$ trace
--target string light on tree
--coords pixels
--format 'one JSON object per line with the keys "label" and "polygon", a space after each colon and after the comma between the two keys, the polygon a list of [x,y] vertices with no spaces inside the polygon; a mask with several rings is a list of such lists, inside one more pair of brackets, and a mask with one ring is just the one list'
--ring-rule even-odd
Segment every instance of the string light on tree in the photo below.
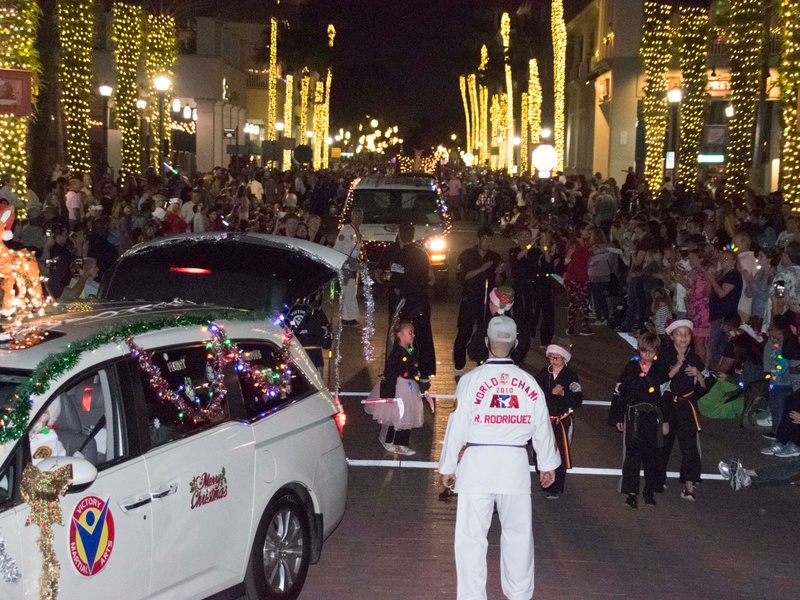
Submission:
{"label": "string light on tree", "polygon": [[298,137],[301,137],[307,129],[308,105],[310,86],[309,68],[303,67],[301,75],[300,98],[300,111],[298,129]]}
{"label": "string light on tree", "polygon": [[121,159],[120,176],[125,177],[136,173],[140,170],[139,155],[139,147],[141,134],[139,129],[137,104],[138,98],[137,78],[142,49],[142,37],[144,13],[141,7],[115,1],[113,8],[112,35],[114,50],[116,77],[115,109],[118,124],[121,134]]}
{"label": "string light on tree", "polygon": [[728,160],[726,178],[733,191],[743,193],[748,184],[753,154],[753,138],[755,122],[755,109],[759,79],[759,59],[763,21],[759,0],[731,0],[729,17],[730,63],[730,101],[735,113],[729,120],[728,149]]}
{"label": "string light on tree", "polygon": [[529,107],[528,92],[523,92],[521,96],[521,113],[520,117],[521,127],[521,133],[519,145],[519,161],[520,159],[519,170],[520,174],[525,174],[528,170],[528,158],[527,154],[529,145],[528,141],[529,131]]}
{"label": "string light on tree", "polygon": [[[294,79],[292,74],[286,74],[285,97],[283,113],[283,122],[285,130],[284,135],[290,138],[293,138],[293,124],[294,120],[293,103]],[[285,149],[283,152],[283,168],[286,169],[291,165],[292,150]]]}
{"label": "string light on tree", "polygon": [[513,109],[514,103],[513,80],[509,54],[510,38],[510,18],[507,12],[502,14],[501,21],[501,34],[504,50],[504,66],[507,102],[506,103],[506,125],[505,148],[505,166],[510,172],[513,162],[513,147],[510,141],[514,138],[515,126]]}
{"label": "string light on tree", "polygon": [[529,64],[528,103],[529,103],[528,112],[530,135],[531,144],[538,144],[541,136],[542,89],[540,79],[538,67],[538,63],[536,59],[530,59]]}
{"label": "string light on tree", "polygon": [[[146,38],[146,76],[151,98],[155,98],[157,94],[154,81],[158,77],[164,75],[174,82],[174,65],[177,60],[177,28],[175,20],[172,16],[164,14],[148,15]],[[152,144],[150,154],[155,162],[162,155],[160,150],[162,146],[159,128],[154,126],[151,133]],[[165,132],[171,131],[171,114],[169,110],[164,110],[164,124]],[[170,151],[169,147],[170,135],[165,134],[164,144],[165,148],[164,157],[169,156]],[[171,99],[167,90],[164,101],[165,106],[169,106]]]}
{"label": "string light on tree", "polygon": [[61,103],[64,113],[66,128],[66,145],[67,157],[75,172],[90,173],[89,139],[89,118],[92,83],[92,43],[94,31],[94,2],[90,0],[63,0],[58,3],[57,23],[60,36],[60,55],[61,61],[59,75],[61,86]]}
{"label": "string light on tree", "polygon": [[784,193],[784,200],[792,205],[792,210],[796,212],[800,211],[800,124],[798,120],[798,92],[800,88],[800,3],[790,0],[784,0],[780,5],[780,34],[782,54],[779,69],[780,87],[784,126],[780,160],[780,187]]}
{"label": "string light on tree", "polygon": [[[480,127],[479,150],[479,156],[480,164],[483,165],[489,156],[490,143],[489,136],[489,117],[490,111],[488,87],[484,84],[480,84],[478,89],[479,95],[479,117]],[[488,50],[485,44],[481,47],[479,69],[479,75],[483,79],[489,61]]]}
{"label": "string light on tree", "polygon": [[313,137],[314,165],[322,165],[322,160],[323,141],[325,136],[324,119],[324,83],[318,79],[315,87]]}
{"label": "string light on tree", "polygon": [[[34,45],[40,12],[38,3],[34,0],[4,1],[0,7],[0,68],[20,69],[31,71],[33,78],[32,96],[35,100],[37,90],[37,77],[40,70],[39,55]],[[26,197],[26,180],[28,168],[28,159],[26,145],[28,131],[29,117],[20,117],[13,115],[0,115],[0,174],[9,176],[11,186],[21,199]]]}
{"label": "string light on tree", "polygon": [[563,171],[563,162],[565,143],[565,123],[564,118],[565,98],[566,60],[567,37],[562,0],[553,0],[551,11],[551,25],[553,46],[554,92],[554,139],[553,143],[558,156],[558,162],[555,171]]}
{"label": "string light on tree", "polygon": [[462,75],[459,78],[460,89],[466,124],[466,133],[467,147],[469,145],[472,133],[471,126],[472,118],[468,101],[467,82],[467,77]]}
{"label": "string light on tree", "polygon": [[706,65],[709,22],[707,9],[699,7],[682,7],[680,15],[680,55],[682,87],[682,100],[680,104],[680,159],[678,163],[678,180],[690,189],[698,177],[697,166],[704,119],[708,102]]}
{"label": "string light on tree", "polygon": [[[278,22],[276,17],[272,17],[270,23],[269,67],[268,82],[268,100],[266,130],[266,135],[268,140],[275,140],[277,135],[275,127],[277,111],[277,38]],[[274,161],[268,161],[271,166]]]}
{"label": "string light on tree", "polygon": [[644,59],[645,77],[643,107],[642,111],[645,131],[645,179],[651,190],[658,190],[663,178],[663,157],[664,141],[666,136],[668,109],[666,93],[668,84],[666,74],[668,64],[670,57],[670,29],[669,20],[671,9],[669,5],[649,0],[644,3],[644,22],[641,46],[641,53]]}
{"label": "string light on tree", "polygon": [[472,153],[477,146],[480,136],[478,95],[477,88],[477,79],[475,74],[471,74],[467,77],[468,93],[471,109],[471,114],[472,136],[467,141],[467,151]]}

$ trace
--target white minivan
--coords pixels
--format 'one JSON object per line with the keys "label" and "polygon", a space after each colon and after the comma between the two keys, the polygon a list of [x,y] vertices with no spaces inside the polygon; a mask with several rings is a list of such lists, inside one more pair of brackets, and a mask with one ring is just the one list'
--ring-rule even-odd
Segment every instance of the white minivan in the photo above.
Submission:
{"label": "white minivan", "polygon": [[[22,473],[31,462],[44,472],[72,464],[73,481],[60,501],[64,524],[53,524],[53,548],[60,565],[59,600],[235,598],[246,594],[253,600],[297,598],[310,565],[318,560],[323,542],[343,518],[347,492],[347,465],[340,435],[344,416],[296,339],[289,345],[283,328],[248,312],[204,307],[180,300],[164,303],[76,304],[6,335],[0,351],[0,431],[7,427],[6,442],[0,448],[0,543],[0,597],[4,600],[38,599],[42,562],[37,525],[25,525],[32,511],[22,494]],[[277,394],[264,377],[276,378],[284,388]],[[37,382],[44,384],[27,398],[19,395]],[[233,352],[224,362],[218,352]],[[213,337],[218,326],[225,337]]]}

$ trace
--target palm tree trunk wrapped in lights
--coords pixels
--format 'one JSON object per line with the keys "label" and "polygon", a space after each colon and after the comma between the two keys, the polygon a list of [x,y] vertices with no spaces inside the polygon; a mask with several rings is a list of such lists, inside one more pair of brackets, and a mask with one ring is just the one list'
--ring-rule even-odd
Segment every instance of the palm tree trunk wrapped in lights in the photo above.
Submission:
{"label": "palm tree trunk wrapped in lights", "polygon": [[[293,103],[294,79],[292,74],[286,74],[286,80],[285,97],[283,115],[284,131],[284,135],[289,138],[293,138]],[[283,150],[282,163],[284,170],[291,166],[292,150]]]}
{"label": "palm tree trunk wrapped in lights", "polygon": [[529,72],[528,93],[527,97],[528,105],[528,119],[530,142],[532,146],[538,145],[541,137],[541,121],[542,91],[538,68],[538,64],[536,59],[530,59],[529,64]]}
{"label": "palm tree trunk wrapped in lights", "polygon": [[[148,16],[146,39],[146,74],[151,98],[156,98],[158,94],[155,88],[154,79],[161,75],[165,75],[174,82],[174,66],[178,56],[177,45],[177,28],[175,18],[166,14],[151,15]],[[170,144],[172,124],[171,113],[169,109],[171,92],[167,92],[164,102],[164,125],[165,139],[163,145],[161,140],[159,127],[152,127],[150,155],[156,163],[162,155],[160,148],[164,148],[163,157],[170,157]],[[156,119],[160,119],[160,115],[155,115]]]}
{"label": "palm tree trunk wrapped in lights", "polygon": [[669,19],[671,11],[670,5],[654,1],[645,1],[644,6],[644,23],[642,35],[641,52],[644,60],[645,76],[643,107],[643,116],[645,132],[645,180],[652,191],[658,189],[663,179],[663,154],[667,125],[668,108],[666,95],[667,89],[666,71],[670,57],[670,32]]}
{"label": "palm tree trunk wrapped in lights", "polygon": [[266,136],[268,140],[275,140],[277,133],[275,128],[277,111],[277,37],[278,23],[277,18],[272,17],[270,23],[269,71],[268,78],[268,100],[266,130]]}
{"label": "palm tree trunk wrapped in lights", "polygon": [[552,0],[551,23],[553,50],[554,88],[554,124],[553,131],[554,147],[558,155],[558,161],[555,171],[563,171],[564,165],[565,133],[565,123],[564,119],[565,101],[566,55],[567,37],[562,0]]}
{"label": "palm tree trunk wrapped in lights", "polygon": [[459,83],[466,124],[466,145],[469,147],[472,131],[471,127],[472,119],[468,100],[467,83],[467,78],[463,75],[459,77]]}
{"label": "palm tree trunk wrapped in lights", "polygon": [[794,0],[783,0],[780,5],[781,58],[779,71],[784,127],[780,161],[781,170],[780,179],[785,201],[791,204],[795,212],[800,211],[800,122],[798,122],[798,90],[800,90],[800,4]]}
{"label": "palm tree trunk wrapped in lights", "polygon": [[[34,42],[40,14],[39,6],[35,0],[14,0],[4,2],[0,9],[0,41],[3,51],[0,55],[0,68],[21,69],[31,71],[34,78],[33,93],[36,93],[36,78],[39,72],[39,56],[34,46]],[[26,144],[30,116],[0,115],[0,174],[9,176],[11,186],[20,198],[25,198],[28,163]]]}
{"label": "palm tree trunk wrapped in lights", "polygon": [[60,0],[58,7],[58,29],[60,33],[61,51],[60,79],[61,87],[61,102],[65,116],[67,156],[74,172],[90,173],[89,136],[89,124],[90,102],[92,91],[92,43],[94,31],[94,2],[90,0]]}
{"label": "palm tree trunk wrapped in lights", "polygon": [[467,140],[466,152],[474,153],[479,137],[479,112],[477,86],[477,79],[475,74],[470,74],[467,79],[468,93],[471,109],[471,124],[472,134],[471,138]]}
{"label": "palm tree trunk wrapped in lights", "polygon": [[758,92],[759,78],[759,58],[761,46],[763,21],[759,0],[731,0],[729,33],[730,47],[730,98],[734,113],[729,122],[727,178],[728,189],[738,193],[744,192],[748,185],[753,152],[756,101]]}
{"label": "palm tree trunk wrapped in lights", "polygon": [[682,101],[680,107],[680,146],[678,166],[678,181],[691,189],[698,176],[698,157],[705,113],[708,103],[706,62],[709,24],[707,9],[699,7],[682,7],[680,17],[680,59],[682,78]]}
{"label": "palm tree trunk wrapped in lights", "polygon": [[121,134],[121,160],[120,175],[124,177],[137,173],[140,169],[139,147],[141,135],[139,127],[137,101],[139,96],[137,83],[138,69],[142,51],[142,37],[144,13],[141,7],[115,1],[113,8],[113,18],[112,27],[116,76],[115,108],[118,124]]}
{"label": "palm tree trunk wrapped in lights", "polygon": [[529,106],[528,93],[524,91],[521,95],[521,106],[520,121],[521,125],[520,146],[519,169],[520,174],[524,174],[528,171],[529,125]]}
{"label": "palm tree trunk wrapped in lights", "polygon": [[[488,87],[484,84],[480,84],[478,89],[479,95],[479,121],[480,125],[479,148],[479,154],[480,164],[484,165],[489,158],[489,150],[492,143],[489,136],[490,110]],[[487,46],[485,44],[481,46],[480,57],[480,62],[478,67],[479,75],[482,80],[487,67],[489,58]]]}
{"label": "palm tree trunk wrapped in lights", "polygon": [[510,18],[508,13],[503,13],[501,20],[501,35],[503,43],[504,53],[504,65],[507,103],[506,104],[506,122],[504,166],[510,171],[513,163],[513,148],[512,141],[514,138],[515,126],[513,109],[514,105],[513,76],[509,56],[510,34]]}

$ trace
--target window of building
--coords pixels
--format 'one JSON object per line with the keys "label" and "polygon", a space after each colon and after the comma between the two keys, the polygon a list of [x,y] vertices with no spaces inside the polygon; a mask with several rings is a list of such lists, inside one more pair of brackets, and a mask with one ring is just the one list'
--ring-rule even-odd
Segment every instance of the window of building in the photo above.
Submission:
{"label": "window of building", "polygon": [[[307,396],[315,390],[298,369],[290,366],[291,374],[291,388],[288,393],[271,396],[264,393],[246,373],[239,372],[239,378],[247,419],[253,419],[261,418],[298,399]],[[271,369],[273,373],[278,372],[282,363],[280,350],[274,345],[266,343],[251,343],[244,342],[237,344],[244,353],[245,358],[250,366],[254,369],[261,372]]]}

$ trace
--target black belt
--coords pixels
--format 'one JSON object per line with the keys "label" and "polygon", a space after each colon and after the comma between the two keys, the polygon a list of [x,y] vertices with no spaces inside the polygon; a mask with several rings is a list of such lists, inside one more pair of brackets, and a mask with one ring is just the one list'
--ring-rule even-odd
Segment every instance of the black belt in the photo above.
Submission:
{"label": "black belt", "polygon": [[491,444],[473,443],[467,442],[464,448],[475,447],[492,447],[490,446],[498,447],[521,448],[526,448],[528,445],[517,445],[495,444]]}

